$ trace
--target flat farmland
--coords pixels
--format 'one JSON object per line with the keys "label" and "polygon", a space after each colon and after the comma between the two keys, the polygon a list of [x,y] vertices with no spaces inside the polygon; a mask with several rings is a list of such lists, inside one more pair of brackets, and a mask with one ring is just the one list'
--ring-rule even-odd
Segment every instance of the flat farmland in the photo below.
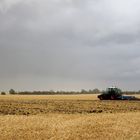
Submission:
{"label": "flat farmland", "polygon": [[87,95],[83,94],[79,94],[81,95],[6,95],[4,96],[0,95],[0,99],[11,100],[98,100],[97,95],[99,94],[85,94]]}
{"label": "flat farmland", "polygon": [[[15,139],[13,140],[20,139],[26,140],[35,139],[42,140],[51,139],[55,140],[60,139],[64,139],[68,140],[70,139],[74,140],[89,139],[119,139],[117,140],[126,139],[133,139],[140,140],[140,101],[101,101],[97,99],[97,95],[42,95],[37,96],[33,95],[6,95],[4,96],[0,96],[0,140]],[[139,95],[136,96],[139,97]]]}

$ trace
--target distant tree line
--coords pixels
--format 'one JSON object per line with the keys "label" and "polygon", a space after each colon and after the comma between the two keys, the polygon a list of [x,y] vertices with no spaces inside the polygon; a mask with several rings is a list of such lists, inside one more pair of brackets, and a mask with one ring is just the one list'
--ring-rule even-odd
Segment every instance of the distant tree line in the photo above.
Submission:
{"label": "distant tree line", "polygon": [[14,95],[67,95],[82,94],[99,94],[100,92],[100,90],[99,89],[87,90],[82,89],[81,91],[52,91],[54,90],[46,91],[23,91],[17,92],[13,89],[10,89],[9,92],[9,94]]}
{"label": "distant tree line", "polygon": [[[54,90],[46,91],[20,91],[18,92],[13,89],[10,89],[9,92],[10,95],[68,95],[83,94],[99,94],[103,92],[104,91],[100,91],[100,90],[96,88],[92,90],[91,89],[89,90],[82,89],[81,91],[52,91]],[[138,91],[123,91],[123,94],[131,95],[134,94],[140,94],[140,90]],[[6,92],[1,92],[1,95],[6,95]]]}
{"label": "distant tree line", "polygon": [[136,94],[140,94],[140,90],[138,91],[123,91],[123,94],[129,95]]}

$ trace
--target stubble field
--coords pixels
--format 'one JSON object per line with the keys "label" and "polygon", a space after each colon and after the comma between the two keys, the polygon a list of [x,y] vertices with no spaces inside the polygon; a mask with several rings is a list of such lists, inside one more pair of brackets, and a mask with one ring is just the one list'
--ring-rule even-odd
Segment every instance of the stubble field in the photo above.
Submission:
{"label": "stubble field", "polygon": [[101,101],[97,99],[97,95],[52,95],[37,96],[31,95],[27,96],[8,95],[4,96],[0,96],[0,140],[32,140],[30,139],[44,140],[48,139],[55,140],[61,139],[66,140],[74,140],[89,139],[87,140],[98,139],[109,140],[116,139],[121,140],[125,139],[138,140],[140,139],[140,101]]}

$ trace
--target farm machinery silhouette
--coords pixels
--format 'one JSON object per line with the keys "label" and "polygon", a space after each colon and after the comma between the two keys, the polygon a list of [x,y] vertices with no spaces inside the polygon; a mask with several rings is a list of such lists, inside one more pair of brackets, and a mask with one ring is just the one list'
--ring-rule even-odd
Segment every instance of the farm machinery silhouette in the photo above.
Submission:
{"label": "farm machinery silhouette", "polygon": [[136,96],[129,96],[123,95],[121,90],[119,88],[115,87],[110,87],[105,90],[107,91],[103,91],[103,93],[99,95],[98,96],[99,99],[102,100],[140,100],[140,99],[135,97]]}

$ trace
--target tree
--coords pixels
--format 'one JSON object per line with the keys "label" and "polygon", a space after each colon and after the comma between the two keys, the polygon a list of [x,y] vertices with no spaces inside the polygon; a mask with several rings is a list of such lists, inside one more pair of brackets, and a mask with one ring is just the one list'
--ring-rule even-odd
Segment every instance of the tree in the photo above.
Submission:
{"label": "tree", "polygon": [[1,92],[1,95],[6,95],[6,93],[5,92]]}
{"label": "tree", "polygon": [[14,89],[10,89],[9,92],[9,94],[13,94],[12,95],[16,94],[16,93]]}
{"label": "tree", "polygon": [[96,88],[94,90],[93,88],[93,93],[100,93],[100,90]]}
{"label": "tree", "polygon": [[82,93],[86,94],[88,92],[84,89],[81,89],[81,93],[84,94]]}

